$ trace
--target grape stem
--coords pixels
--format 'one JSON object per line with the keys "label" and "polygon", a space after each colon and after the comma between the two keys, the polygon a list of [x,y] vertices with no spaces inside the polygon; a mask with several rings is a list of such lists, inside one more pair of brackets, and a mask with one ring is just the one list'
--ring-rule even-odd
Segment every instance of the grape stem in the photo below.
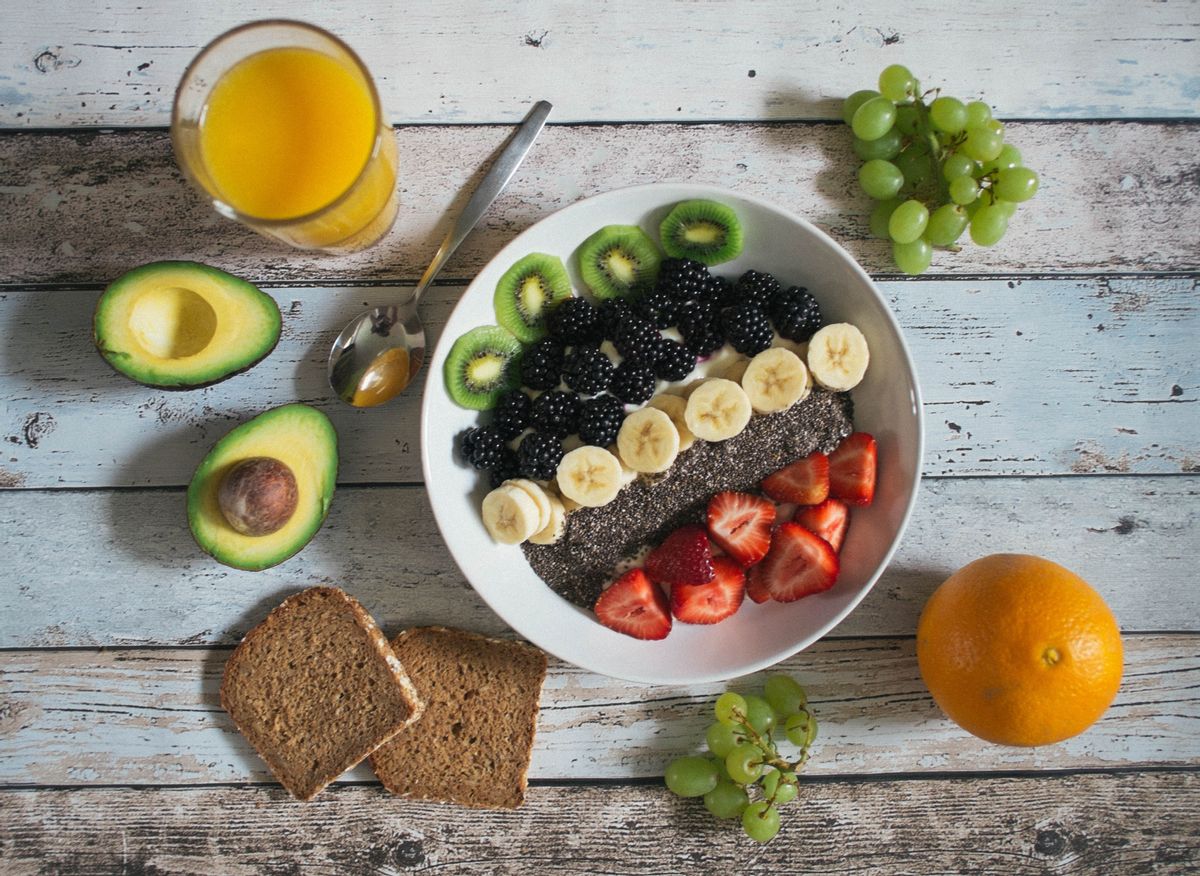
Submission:
{"label": "grape stem", "polygon": [[807,746],[801,747],[801,756],[794,764],[781,757],[770,735],[764,738],[749,722],[747,715],[740,709],[735,707],[730,710],[730,714],[739,722],[750,740],[765,756],[762,764],[773,767],[778,770],[794,772],[803,766],[809,758],[809,750]]}

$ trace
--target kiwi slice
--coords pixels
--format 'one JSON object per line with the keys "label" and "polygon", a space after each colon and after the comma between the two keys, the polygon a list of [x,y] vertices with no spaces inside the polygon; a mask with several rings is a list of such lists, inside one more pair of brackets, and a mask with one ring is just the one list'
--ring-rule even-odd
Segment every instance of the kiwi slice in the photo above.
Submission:
{"label": "kiwi slice", "polygon": [[640,227],[629,225],[607,225],[586,239],[578,251],[580,275],[597,299],[607,299],[627,296],[653,286],[658,272],[661,257],[657,247],[649,236]]}
{"label": "kiwi slice", "polygon": [[664,250],[670,257],[691,259],[710,266],[731,260],[741,253],[744,241],[743,230],[735,212],[728,206],[712,200],[696,199],[676,203],[660,225],[660,236]]}
{"label": "kiwi slice", "polygon": [[504,273],[497,285],[494,297],[494,307],[498,322],[520,341],[527,344],[535,342],[547,334],[546,317],[559,303],[572,295],[570,281],[565,267],[559,258],[545,253],[530,253],[519,260]]}
{"label": "kiwi slice", "polygon": [[523,347],[509,332],[499,326],[489,325],[474,328],[459,337],[454,343],[444,363],[444,381],[450,397],[460,406],[476,410],[487,410],[493,408],[503,393],[519,386],[519,363]]}

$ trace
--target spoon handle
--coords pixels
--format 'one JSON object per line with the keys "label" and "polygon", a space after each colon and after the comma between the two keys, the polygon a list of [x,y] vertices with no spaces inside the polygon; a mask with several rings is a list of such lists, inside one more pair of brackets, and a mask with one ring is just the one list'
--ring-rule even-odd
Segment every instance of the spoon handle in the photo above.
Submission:
{"label": "spoon handle", "polygon": [[411,300],[414,308],[419,297],[434,279],[449,258],[482,217],[498,195],[506,186],[524,159],[543,127],[553,105],[543,99],[535,105],[472,194],[417,285]]}

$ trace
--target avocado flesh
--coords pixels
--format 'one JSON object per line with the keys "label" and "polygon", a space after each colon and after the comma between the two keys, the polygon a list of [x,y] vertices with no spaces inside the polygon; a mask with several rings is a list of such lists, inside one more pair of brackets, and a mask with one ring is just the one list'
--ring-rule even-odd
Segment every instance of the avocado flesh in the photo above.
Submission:
{"label": "avocado flesh", "polygon": [[[199,546],[224,565],[256,572],[281,563],[302,549],[320,528],[329,510],[336,482],[338,460],[336,431],[326,415],[307,405],[291,404],[266,411],[223,436],[201,462],[190,483],[187,496],[189,525]],[[240,533],[227,522],[218,504],[218,489],[223,476],[236,464],[251,457],[272,457],[289,466],[296,480],[298,500],[294,514],[279,530],[264,536],[248,536]]]}
{"label": "avocado flesh", "polygon": [[252,284],[216,268],[194,262],[168,261],[152,263],[133,269],[109,285],[97,304],[94,321],[94,340],[99,352],[114,369],[137,382],[161,388],[182,389],[204,386],[223,380],[257,363],[273,349],[280,337],[281,317],[275,301]]}

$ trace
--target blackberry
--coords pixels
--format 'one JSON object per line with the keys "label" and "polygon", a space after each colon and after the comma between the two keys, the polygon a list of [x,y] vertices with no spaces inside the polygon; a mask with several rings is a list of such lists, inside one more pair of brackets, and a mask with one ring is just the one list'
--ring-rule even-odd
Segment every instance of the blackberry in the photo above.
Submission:
{"label": "blackberry", "polygon": [[690,259],[674,258],[666,258],[661,263],[655,290],[666,293],[676,300],[685,301],[707,297],[710,282],[713,278],[704,264]]}
{"label": "blackberry", "polygon": [[564,363],[564,352],[562,343],[557,338],[547,337],[533,344],[527,348],[521,360],[520,369],[522,384],[532,389],[547,390],[558,386]]}
{"label": "blackberry", "polygon": [[711,276],[710,281],[706,288],[706,295],[703,300],[715,301],[722,306],[727,306],[734,303],[734,284],[724,277]]}
{"label": "blackberry", "polygon": [[664,338],[659,348],[659,353],[655,367],[655,373],[659,378],[669,381],[681,381],[689,375],[695,366],[697,357],[681,343]]}
{"label": "blackberry", "polygon": [[535,430],[559,438],[577,432],[580,407],[580,397],[574,393],[561,390],[553,390],[540,395],[532,404],[531,424]]}
{"label": "blackberry", "polygon": [[690,352],[700,356],[709,354],[720,348],[726,341],[720,325],[720,312],[715,302],[704,300],[689,302],[682,306],[679,321],[679,329],[684,339],[684,344]]}
{"label": "blackberry", "polygon": [[726,308],[722,312],[721,323],[726,339],[738,352],[748,356],[753,356],[769,348],[774,338],[768,315],[757,306],[745,305]]}
{"label": "blackberry", "polygon": [[796,342],[807,342],[822,325],[822,317],[818,303],[813,295],[803,287],[791,287],[775,294],[772,300],[770,315],[777,331],[783,337]]}
{"label": "blackberry", "polygon": [[654,393],[655,383],[655,375],[650,366],[626,360],[621,363],[617,368],[610,386],[610,392],[623,402],[630,404],[640,404],[648,401]]}
{"label": "blackberry", "polygon": [[603,338],[611,341],[615,340],[620,323],[625,317],[634,313],[634,309],[630,301],[624,298],[614,298],[606,301],[601,305],[598,312],[602,330]]}
{"label": "blackberry", "polygon": [[733,297],[733,303],[753,305],[765,311],[769,309],[772,297],[781,289],[781,285],[777,279],[770,275],[751,270],[744,273],[738,280],[734,288]]}
{"label": "blackberry", "polygon": [[517,452],[518,465],[521,476],[529,479],[546,481],[554,478],[558,465],[565,453],[561,441],[553,436],[538,432],[532,432],[522,439]]}
{"label": "blackberry", "polygon": [[503,449],[506,447],[505,440],[493,426],[485,426],[466,430],[461,436],[460,447],[462,458],[477,470],[490,470],[500,463]]}
{"label": "blackberry", "polygon": [[530,415],[532,403],[530,397],[519,389],[512,389],[501,395],[493,412],[492,427],[497,430],[505,440],[513,439],[522,432],[530,423]]}
{"label": "blackberry", "polygon": [[596,347],[575,347],[563,362],[563,378],[569,388],[578,392],[588,394],[597,394],[607,389],[612,378],[614,367],[608,356]]}
{"label": "blackberry", "polygon": [[590,302],[581,298],[573,297],[564,301],[550,313],[548,320],[551,334],[559,338],[565,345],[598,345],[602,339],[602,328],[597,310]]}
{"label": "blackberry", "polygon": [[623,359],[653,366],[659,347],[661,336],[653,324],[636,315],[625,316],[619,325],[614,345]]}
{"label": "blackberry", "polygon": [[649,322],[657,328],[665,328],[676,325],[680,302],[669,293],[661,288],[655,288],[642,296],[637,303],[637,311]]}
{"label": "blackberry", "polygon": [[601,394],[583,402],[580,414],[579,427],[579,437],[586,444],[607,447],[614,444],[625,416],[624,406],[617,398],[608,394]]}
{"label": "blackberry", "polygon": [[498,463],[491,470],[489,474],[490,485],[493,490],[506,481],[520,477],[520,468],[517,453],[509,447],[505,446],[501,452]]}

